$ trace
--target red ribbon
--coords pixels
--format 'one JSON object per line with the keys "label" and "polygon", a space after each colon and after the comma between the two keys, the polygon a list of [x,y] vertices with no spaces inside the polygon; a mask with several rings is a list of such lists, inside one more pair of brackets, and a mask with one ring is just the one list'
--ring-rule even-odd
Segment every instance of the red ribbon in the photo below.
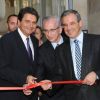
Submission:
{"label": "red ribbon", "polygon": [[51,84],[82,84],[83,81],[81,80],[73,80],[71,81],[62,81],[48,82],[41,82],[33,84],[28,85],[30,86],[24,87],[0,87],[0,90],[19,90],[30,89],[35,88],[44,84],[50,83]]}
{"label": "red ribbon", "polygon": [[24,90],[26,88],[24,87],[0,87],[0,90]]}

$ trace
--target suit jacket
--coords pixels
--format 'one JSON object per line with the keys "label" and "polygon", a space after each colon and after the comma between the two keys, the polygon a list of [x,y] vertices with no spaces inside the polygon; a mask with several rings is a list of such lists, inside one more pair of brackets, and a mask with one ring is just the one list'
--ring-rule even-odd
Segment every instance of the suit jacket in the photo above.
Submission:
{"label": "suit jacket", "polygon": [[[39,65],[38,76],[37,76],[39,79],[39,81],[42,80],[46,79],[54,81],[52,80],[60,80],[56,77],[54,76],[57,76],[56,69],[57,67],[54,65],[56,64],[55,61],[56,57],[55,59],[55,51],[51,43],[47,40],[40,48],[39,51],[39,62],[38,60]],[[48,91],[41,91],[42,93],[41,97],[40,95],[40,100],[62,100],[63,96],[62,87],[61,88],[53,91],[54,90]]]}
{"label": "suit jacket", "polygon": [[[82,64],[81,75],[81,79],[84,79],[87,74],[92,71],[95,71],[98,76],[100,77],[100,60],[99,62],[100,58],[100,37],[99,35],[85,34],[84,33],[83,41],[82,58]],[[99,100],[100,98],[100,84],[98,79],[97,83],[91,86],[83,85],[65,85],[65,99],[63,100],[73,100],[74,97],[74,100]],[[58,47],[56,56],[57,56],[57,63],[58,69],[61,69],[62,71],[62,80],[76,80],[76,78],[74,72],[73,63],[72,58],[70,45],[70,41],[69,40],[65,42],[65,43]],[[59,70],[58,71],[59,73]]]}
{"label": "suit jacket", "polygon": [[[9,33],[3,36],[0,40],[0,86],[17,86],[15,87],[19,86],[23,86],[24,83],[25,85],[27,75],[31,75],[35,76],[37,67],[36,65],[37,65],[38,48],[38,43],[37,39],[34,38],[36,37],[31,36],[32,44],[33,42],[34,52],[34,60],[35,61],[31,62],[28,56],[28,54],[24,44],[17,30],[16,31]],[[1,100],[14,100],[12,99],[19,100],[28,100],[32,98],[34,98],[34,100],[37,100],[36,91],[34,88],[34,96],[30,97],[32,96],[25,96],[22,91],[0,91],[0,96]]]}

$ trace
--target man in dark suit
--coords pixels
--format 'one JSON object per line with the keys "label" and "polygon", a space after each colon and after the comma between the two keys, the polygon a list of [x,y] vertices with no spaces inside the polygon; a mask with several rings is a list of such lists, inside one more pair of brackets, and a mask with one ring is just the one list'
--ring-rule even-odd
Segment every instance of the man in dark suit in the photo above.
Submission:
{"label": "man in dark suit", "polygon": [[[98,35],[88,34],[84,34],[81,30],[82,26],[82,22],[80,14],[77,11],[73,10],[67,10],[62,13],[61,18],[62,25],[66,34],[69,38],[67,42],[58,47],[57,52],[57,65],[59,69],[62,69],[62,72],[63,80],[83,80],[83,84],[79,85],[74,85],[68,84],[70,85],[65,85],[65,89],[64,94],[65,92],[65,99],[63,100],[99,100],[100,98],[100,82],[99,84],[100,72],[100,36]],[[76,46],[75,41],[78,40],[78,46],[79,44],[80,53],[78,50],[78,57],[79,57],[79,52],[81,57],[79,58],[82,60],[78,60],[78,63],[77,60],[78,59],[76,56]],[[80,68],[79,67],[79,61],[80,63]],[[79,68],[80,70],[79,72]]]}
{"label": "man in dark suit", "polygon": [[[64,40],[64,39],[61,35],[62,30],[60,20],[58,17],[52,16],[48,16],[44,18],[43,21],[43,31],[47,39],[47,41],[40,47],[39,54],[39,68],[42,70],[39,70],[38,77],[40,78],[40,75],[41,77],[40,81],[41,80],[45,80],[47,79],[52,81],[54,80],[58,80],[57,77],[55,79],[56,74],[55,76],[56,73],[55,58],[56,60],[55,55],[55,50],[57,46],[62,44]],[[52,91],[51,89],[51,93],[49,89],[49,91],[42,91],[42,95],[40,96],[40,100],[62,100],[63,98],[63,91],[62,93],[63,88],[60,89],[56,91]]]}
{"label": "man in dark suit", "polygon": [[[4,35],[0,40],[0,86],[20,86],[24,86],[22,85],[26,83],[27,76],[30,75],[35,76],[37,64],[38,46],[38,42],[36,38],[32,36],[31,35],[32,32],[35,31],[36,25],[37,27],[37,22],[39,17],[37,12],[34,8],[28,7],[21,9],[18,15],[18,25],[19,25],[18,29],[13,32],[12,32],[9,34]],[[1,100],[34,100],[32,99],[37,100],[37,96],[38,98],[35,88],[32,96],[28,96],[24,95],[22,91],[0,91],[0,96]]]}

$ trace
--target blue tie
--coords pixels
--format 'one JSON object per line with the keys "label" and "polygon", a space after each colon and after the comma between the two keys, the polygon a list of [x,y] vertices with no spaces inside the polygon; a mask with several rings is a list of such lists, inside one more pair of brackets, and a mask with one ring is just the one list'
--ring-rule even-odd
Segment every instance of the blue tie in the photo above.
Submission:
{"label": "blue tie", "polygon": [[74,40],[75,46],[75,57],[76,63],[77,75],[78,80],[80,80],[81,76],[81,65],[82,57],[79,45],[79,41],[78,40]]}
{"label": "blue tie", "polygon": [[31,61],[33,61],[32,55],[32,51],[30,47],[29,40],[29,38],[26,38],[27,42],[27,49],[28,55]]}

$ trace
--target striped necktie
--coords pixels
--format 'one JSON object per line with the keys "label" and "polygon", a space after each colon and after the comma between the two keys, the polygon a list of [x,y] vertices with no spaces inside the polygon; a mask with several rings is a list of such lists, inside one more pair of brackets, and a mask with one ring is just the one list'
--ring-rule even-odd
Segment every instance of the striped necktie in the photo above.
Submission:
{"label": "striped necktie", "polygon": [[77,75],[78,80],[80,80],[81,76],[81,65],[82,57],[79,45],[79,41],[78,40],[74,40],[75,46],[75,57],[76,63]]}

